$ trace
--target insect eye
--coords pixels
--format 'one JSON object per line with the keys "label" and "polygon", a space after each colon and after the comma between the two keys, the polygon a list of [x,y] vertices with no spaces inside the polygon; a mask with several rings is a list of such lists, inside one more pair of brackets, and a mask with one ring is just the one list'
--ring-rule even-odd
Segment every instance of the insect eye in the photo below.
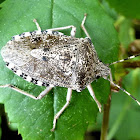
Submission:
{"label": "insect eye", "polygon": [[96,75],[96,79],[99,79],[100,78],[99,74],[97,77]]}

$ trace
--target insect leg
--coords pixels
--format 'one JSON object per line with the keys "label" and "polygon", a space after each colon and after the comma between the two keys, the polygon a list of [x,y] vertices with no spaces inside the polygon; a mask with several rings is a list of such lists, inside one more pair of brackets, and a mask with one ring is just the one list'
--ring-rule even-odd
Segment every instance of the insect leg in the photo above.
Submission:
{"label": "insect leg", "polygon": [[83,20],[81,24],[81,27],[85,33],[88,38],[91,38],[86,29],[84,25],[86,18],[87,14],[85,14]]}
{"label": "insect leg", "polygon": [[90,83],[87,87],[91,96],[92,96],[96,103],[100,112],[101,112],[101,104],[100,103],[96,98],[93,90],[91,85]]}
{"label": "insect leg", "polygon": [[38,31],[42,32],[41,31],[41,29],[36,19],[35,19],[32,21],[36,24]]}
{"label": "insect leg", "polygon": [[20,93],[29,97],[33,99],[38,100],[44,97],[53,87],[51,86],[45,87],[47,88],[43,91],[36,97],[18,88],[12,85],[8,84],[6,85],[0,85],[0,88],[6,88],[7,87],[12,89]]}
{"label": "insect leg", "polygon": [[72,25],[63,27],[56,28],[48,29],[46,30],[56,31],[63,30],[67,29],[72,28],[71,33],[70,33],[72,37],[74,37],[76,32],[76,27]]}
{"label": "insect leg", "polygon": [[69,104],[71,99],[72,93],[72,89],[70,88],[68,88],[66,100],[66,103],[65,104],[61,109],[55,116],[53,122],[53,129],[52,127],[51,131],[55,131],[54,130],[56,127],[56,122],[57,120],[63,112],[67,107]]}

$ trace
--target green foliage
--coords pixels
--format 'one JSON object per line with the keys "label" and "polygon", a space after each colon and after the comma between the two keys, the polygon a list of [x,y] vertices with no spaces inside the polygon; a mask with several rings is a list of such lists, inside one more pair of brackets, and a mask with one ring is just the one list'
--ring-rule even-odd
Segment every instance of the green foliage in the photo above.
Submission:
{"label": "green foliage", "polygon": [[1,117],[3,113],[3,106],[4,105],[0,104],[0,140],[2,135],[1,124]]}
{"label": "green foliage", "polygon": [[131,18],[135,18],[140,19],[140,1],[138,0],[122,0],[124,1],[120,0],[107,0],[111,7],[113,8],[119,13],[127,17]]}
{"label": "green foliage", "polygon": [[[109,63],[115,61],[118,55],[118,40],[116,32],[112,24],[117,20],[115,24],[118,30],[119,39],[122,47],[126,50],[131,42],[135,39],[132,19],[128,18],[135,18],[140,19],[140,4],[139,0],[126,0],[122,1],[118,0],[104,0],[100,3],[96,0],[78,1],[70,0],[72,1],[58,0],[57,1],[43,0],[38,1],[32,0],[28,1],[14,0],[2,0],[0,7],[0,48],[5,45],[7,41],[11,39],[11,36],[25,32],[36,30],[36,25],[31,21],[35,18],[37,19],[43,31],[44,30],[50,28],[67,26],[68,25],[73,25],[77,27],[76,37],[86,37],[80,26],[84,13],[88,14],[85,26],[90,35],[98,54],[99,58],[105,63]],[[62,108],[66,101],[67,88],[56,87],[45,97],[39,101],[35,101],[10,89],[0,89],[0,102],[4,104],[5,110],[8,114],[9,120],[12,124],[16,124],[19,132],[22,136],[24,140],[50,140],[55,139],[80,140],[84,139],[84,134],[89,124],[93,126],[97,120],[96,129],[101,130],[102,114],[97,117],[98,109],[96,104],[90,96],[87,89],[83,90],[81,93],[73,92],[71,103],[58,120],[55,132],[51,132],[52,124],[54,115]],[[119,93],[113,93],[111,107],[109,129],[108,140],[110,140],[114,137],[119,140],[138,139],[140,138],[139,132],[140,128],[138,122],[139,122],[140,110],[138,105],[129,97],[120,91]],[[10,83],[25,91],[37,96],[44,88],[25,81],[6,68],[0,55],[0,84],[5,84]],[[138,69],[133,71],[129,69],[130,73],[124,77],[122,87],[124,88],[138,99],[140,99],[139,95],[140,91],[140,70]],[[101,78],[100,79],[92,83],[97,99],[103,104],[106,103],[110,89],[109,82]],[[117,65],[115,72],[115,77],[117,80],[129,71],[124,69],[122,63],[121,67],[124,70],[119,70]],[[71,34],[69,29],[62,31],[67,35]],[[121,16],[117,21],[119,13],[126,17],[125,18]],[[119,56],[124,56],[124,54],[120,54]],[[0,130],[0,137],[1,135],[1,128]]]}
{"label": "green foliage", "polygon": [[[140,109],[136,102],[129,97],[123,92],[119,90],[119,93],[112,93],[111,105],[109,121],[109,132],[107,138],[109,140],[113,139],[114,138],[118,140],[129,140],[140,139],[140,132],[139,134],[140,127],[139,123],[140,121],[140,117],[139,119],[140,113]],[[140,73],[140,69],[138,68],[134,70],[135,69],[124,69],[123,64],[122,62],[115,67],[115,77],[116,81],[117,81],[123,78],[121,87],[122,87],[132,94],[132,95],[140,101]],[[119,17],[115,24],[117,29],[118,29],[118,33],[121,45],[122,50],[119,55],[120,56],[124,58],[129,54],[126,54],[128,47],[133,40],[135,40],[134,27],[134,23],[128,18],[123,18],[121,17],[123,16]],[[97,124],[99,125],[94,126],[94,130],[100,130],[102,123],[102,114],[97,116]],[[109,11],[106,12],[110,15],[114,15],[114,13],[115,12],[111,9],[107,9],[105,4],[105,9]],[[135,8],[127,13],[132,12],[130,15],[137,12],[136,16],[140,13],[136,10],[137,5]],[[119,4],[117,5],[117,4],[113,6],[115,7],[113,8],[121,6]],[[126,1],[121,1],[122,6],[125,2]],[[114,0],[108,2],[114,3]],[[135,4],[139,5],[140,1]],[[129,72],[129,74],[125,76],[124,75]],[[90,126],[90,129],[93,129],[92,126]],[[119,3],[119,0],[115,1]],[[125,8],[123,9],[127,10],[129,9]],[[132,63],[135,60],[131,60]],[[131,1],[132,3],[136,1]],[[126,2],[130,2],[129,0]],[[113,16],[113,20],[114,18],[114,16]],[[136,59],[139,60],[139,58]]]}
{"label": "green foliage", "polygon": [[[99,57],[103,62],[108,63],[112,62],[117,59],[118,51],[118,41],[117,34],[113,25],[113,21],[106,13],[100,5],[97,0],[92,1],[92,0],[83,1],[77,0],[66,1],[64,0],[50,1],[42,0],[38,1],[34,0],[27,1],[15,0],[5,0],[1,5],[2,9],[0,11],[0,41],[1,39],[0,47],[4,46],[8,40],[10,40],[12,36],[24,32],[36,30],[36,25],[31,21],[35,18],[37,19],[40,25],[43,30],[47,28],[60,27],[69,25],[73,25],[77,27],[76,37],[86,37],[80,27],[81,22],[85,13],[89,14],[88,15],[85,26],[91,37],[97,51]],[[85,132],[89,123],[95,123],[98,111],[97,106],[91,97],[86,89],[79,93],[73,91],[72,99],[69,106],[58,120],[57,125],[55,132],[51,132],[52,124],[54,115],[58,112],[65,103],[67,88],[56,87],[45,97],[39,101],[35,101],[10,89],[0,89],[0,102],[5,104],[5,109],[8,115],[10,122],[17,123],[18,131],[22,136],[24,140],[40,140],[65,139],[69,140],[74,139],[83,140]],[[4,66],[4,63],[0,57],[0,84],[5,84],[9,83],[15,85],[21,89],[30,93],[37,96],[44,88],[25,81],[21,78],[16,75]],[[96,82],[95,80],[92,85],[98,100],[102,103],[106,103],[110,89],[109,82],[101,78]],[[63,32],[67,35],[69,35],[70,30]]]}
{"label": "green foliage", "polygon": [[112,7],[111,9],[109,4],[106,0],[102,0],[102,3],[103,7],[109,16],[113,19],[114,19],[114,21],[118,18],[118,14]]}
{"label": "green foliage", "polygon": [[128,19],[124,19],[120,25],[119,36],[120,41],[124,48],[128,48],[129,44],[134,40],[133,33],[132,20]]}
{"label": "green foliage", "polygon": [[[110,114],[109,131],[108,136],[108,140],[112,140],[114,138],[118,140],[132,140],[140,139],[140,132],[139,134],[140,126],[139,124],[140,120],[140,109],[136,102],[126,95],[124,92],[120,91],[119,93],[113,93],[112,96],[111,107]],[[140,76],[140,69],[138,68],[136,69],[130,72],[130,73],[124,77],[122,86],[128,91],[135,97],[138,99],[140,99]],[[97,125],[93,127],[95,128],[93,129],[99,130],[100,130],[102,122],[102,114],[97,116]],[[90,129],[92,129],[93,126],[90,126]],[[128,135],[123,135],[126,134]]]}
{"label": "green foliage", "polygon": [[[1,126],[0,128],[0,138],[1,140],[2,131],[1,130]],[[0,117],[0,127],[1,125],[1,115]]]}
{"label": "green foliage", "polygon": [[[121,91],[118,94],[114,93],[112,99],[112,103],[110,119],[110,130],[108,138],[108,140],[111,140],[114,135],[119,140],[124,139],[122,140],[134,139],[138,139],[140,138],[140,134],[139,133],[140,127],[139,123],[140,119],[139,117],[140,115],[140,111],[139,107],[131,98],[126,95]],[[140,69],[135,69],[135,70],[130,72],[127,76],[124,77],[123,82],[124,88],[131,93],[133,93],[131,94],[139,99],[140,97],[139,93],[140,93],[140,74]],[[127,135],[124,135],[124,133],[127,133]]]}

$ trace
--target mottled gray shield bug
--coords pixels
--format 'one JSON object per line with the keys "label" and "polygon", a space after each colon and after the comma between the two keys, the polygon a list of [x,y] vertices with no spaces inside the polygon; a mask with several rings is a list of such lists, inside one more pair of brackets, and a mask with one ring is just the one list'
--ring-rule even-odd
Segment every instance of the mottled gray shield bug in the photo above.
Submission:
{"label": "mottled gray shield bug", "polygon": [[[69,104],[72,94],[72,90],[81,91],[87,87],[91,96],[92,96],[96,103],[101,113],[101,105],[96,98],[93,90],[91,86],[92,82],[100,77],[102,77],[107,80],[109,80],[112,85],[116,86],[130,96],[140,105],[140,103],[129,93],[113,82],[109,65],[124,61],[122,60],[109,64],[105,64],[99,60],[95,49],[92,43],[89,35],[84,25],[86,18],[86,13],[82,22],[81,26],[83,30],[87,36],[86,38],[75,38],[76,29],[73,25],[64,27],[49,29],[42,32],[39,25],[35,19],[34,21],[38,30],[31,32],[26,32],[19,35],[15,35],[1,50],[1,54],[6,64],[6,66],[16,74],[24,79],[29,82],[31,82],[39,86],[44,86],[47,88],[36,97],[14,86],[9,84],[0,86],[2,88],[8,87],[20,93],[30,97],[36,100],[43,98],[54,86],[64,87],[68,88],[66,100],[66,104],[62,108],[55,116],[54,118],[52,132],[56,127],[56,122],[59,117]],[[71,32],[71,36],[67,36],[60,32],[57,31],[67,29],[72,28]],[[137,56],[131,56],[125,60],[136,57]]]}

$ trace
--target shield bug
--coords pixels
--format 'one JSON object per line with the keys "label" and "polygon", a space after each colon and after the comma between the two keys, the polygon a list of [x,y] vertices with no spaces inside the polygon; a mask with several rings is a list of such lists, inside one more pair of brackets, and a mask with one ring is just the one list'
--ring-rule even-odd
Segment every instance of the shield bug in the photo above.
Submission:
{"label": "shield bug", "polygon": [[[138,55],[129,57],[129,58],[108,64],[105,64],[99,60],[95,49],[92,43],[89,35],[84,25],[86,18],[86,13],[82,22],[81,26],[87,37],[85,38],[75,38],[76,28],[72,25],[64,27],[50,29],[42,31],[37,21],[35,19],[34,21],[37,27],[37,31],[29,32],[21,33],[23,34],[13,36],[12,40],[8,41],[6,45],[2,48],[1,53],[2,57],[6,64],[6,66],[16,74],[24,79],[29,82],[31,82],[39,86],[44,86],[47,88],[43,91],[36,97],[20,89],[13,85],[8,84],[0,86],[4,88],[8,87],[18,92],[34,99],[38,100],[42,98],[55,86],[65,87],[68,88],[66,100],[65,104],[59,112],[54,116],[52,132],[56,127],[56,122],[59,117],[69,104],[72,94],[72,90],[76,90],[78,92],[82,91],[83,89],[87,87],[91,96],[92,96],[96,103],[100,112],[101,112],[101,106],[100,102],[96,98],[94,92],[90,84],[95,80],[101,77],[105,79],[110,81],[111,84],[117,87],[133,98],[140,106],[140,103],[129,93],[113,82],[111,74],[111,70],[108,66],[140,55]],[[68,29],[72,28],[70,36],[67,36],[62,33],[57,31],[62,30]]]}

